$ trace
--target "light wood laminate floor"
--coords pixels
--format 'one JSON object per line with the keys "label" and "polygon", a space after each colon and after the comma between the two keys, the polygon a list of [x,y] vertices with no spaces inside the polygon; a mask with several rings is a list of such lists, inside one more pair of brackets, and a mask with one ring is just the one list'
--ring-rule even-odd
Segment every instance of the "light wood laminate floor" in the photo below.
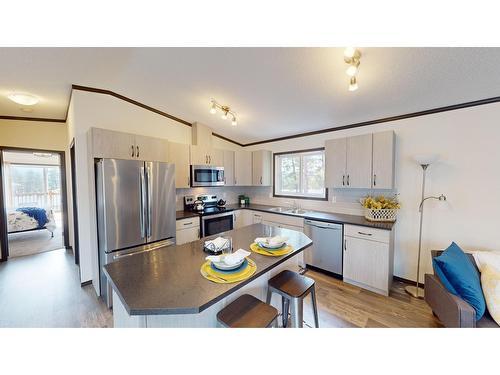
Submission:
{"label": "light wood laminate floor", "polygon": [[[316,291],[319,310],[320,327],[434,327],[441,327],[439,321],[434,317],[430,308],[425,301],[411,297],[404,291],[405,283],[394,281],[389,297],[383,296],[343,282],[319,272],[308,270],[305,275],[312,278],[316,281]],[[314,322],[310,297],[306,297],[304,309],[304,319],[307,326],[314,327]]]}
{"label": "light wood laminate floor", "polygon": [[10,259],[6,262],[0,263],[0,327],[112,327],[112,313],[96,295],[92,285],[81,287],[78,268],[74,263],[74,258],[71,250],[61,249],[42,253]]}
{"label": "light wood laminate floor", "polygon": [[[81,288],[78,270],[71,252],[61,249],[40,254],[16,258],[0,264],[0,327],[112,327],[112,313],[96,295],[91,284]],[[385,297],[342,282],[318,272],[307,271],[306,275],[315,279],[319,309],[320,327],[436,327],[441,326],[425,302],[412,298],[404,292],[404,283],[394,282],[390,297]],[[310,297],[306,297],[304,309],[304,318],[307,326],[313,326],[313,318]]]}

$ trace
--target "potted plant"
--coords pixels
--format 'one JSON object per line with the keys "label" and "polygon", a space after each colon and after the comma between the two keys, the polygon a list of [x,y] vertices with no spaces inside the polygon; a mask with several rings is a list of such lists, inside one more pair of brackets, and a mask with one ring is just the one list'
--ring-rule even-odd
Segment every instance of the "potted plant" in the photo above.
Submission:
{"label": "potted plant", "polygon": [[396,221],[397,210],[400,209],[401,205],[396,196],[392,197],[378,196],[376,197],[368,196],[361,200],[361,203],[365,210],[364,209],[365,218],[370,221],[385,222],[392,222]]}

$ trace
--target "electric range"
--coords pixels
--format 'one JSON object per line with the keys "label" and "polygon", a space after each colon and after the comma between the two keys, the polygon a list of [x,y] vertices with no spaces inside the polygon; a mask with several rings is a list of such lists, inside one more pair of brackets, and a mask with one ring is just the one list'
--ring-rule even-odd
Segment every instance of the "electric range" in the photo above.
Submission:
{"label": "electric range", "polygon": [[229,208],[224,207],[225,201],[218,199],[216,195],[202,195],[198,196],[184,196],[184,206],[185,210],[195,212],[200,216],[201,237],[205,237],[234,229],[234,210]]}

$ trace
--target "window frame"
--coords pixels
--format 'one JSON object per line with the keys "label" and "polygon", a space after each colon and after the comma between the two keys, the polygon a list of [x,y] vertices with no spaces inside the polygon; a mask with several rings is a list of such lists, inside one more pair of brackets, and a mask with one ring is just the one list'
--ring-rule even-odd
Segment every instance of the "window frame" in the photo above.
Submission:
{"label": "window frame", "polygon": [[[328,201],[328,189],[325,185],[325,197],[318,197],[299,195],[290,195],[278,194],[276,190],[277,183],[276,174],[277,172],[276,167],[277,157],[284,155],[289,155],[305,153],[309,152],[322,151],[324,152],[325,148],[323,146],[318,148],[308,149],[288,151],[285,152],[273,153],[273,197],[282,198],[300,199],[309,200],[324,201]],[[326,161],[324,157],[324,167],[326,170]],[[302,169],[301,174],[302,176]]]}

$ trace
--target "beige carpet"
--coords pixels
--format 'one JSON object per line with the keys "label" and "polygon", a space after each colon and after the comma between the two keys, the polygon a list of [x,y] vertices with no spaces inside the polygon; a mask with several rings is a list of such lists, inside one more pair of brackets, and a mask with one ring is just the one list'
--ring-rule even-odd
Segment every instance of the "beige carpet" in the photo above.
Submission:
{"label": "beige carpet", "polygon": [[54,237],[51,239],[51,233],[47,230],[41,230],[9,234],[8,236],[9,246],[9,257],[17,257],[35,254],[62,248],[63,246],[63,240],[61,223],[56,220],[57,227],[54,233]]}

